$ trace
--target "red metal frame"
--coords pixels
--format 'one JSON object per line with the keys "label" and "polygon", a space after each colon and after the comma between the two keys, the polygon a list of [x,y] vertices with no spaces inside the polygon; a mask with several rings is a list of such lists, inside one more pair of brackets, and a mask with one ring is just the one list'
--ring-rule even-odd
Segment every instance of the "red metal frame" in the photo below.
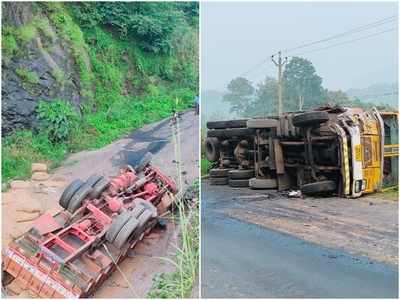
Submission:
{"label": "red metal frame", "polygon": [[[143,171],[145,177],[139,178],[132,168],[124,168],[116,178],[112,179],[108,187],[98,199],[85,199],[79,209],[73,214],[63,211],[54,216],[46,214],[37,219],[32,229],[16,240],[10,243],[3,253],[4,270],[10,274],[41,297],[52,298],[66,297],[67,298],[86,297],[93,293],[98,286],[114,271],[115,266],[103,247],[98,246],[105,242],[105,234],[112,224],[113,219],[117,217],[120,212],[131,209],[136,205],[135,199],[140,198],[150,202],[157,207],[159,213],[169,209],[161,204],[161,200],[166,193],[176,194],[177,190],[174,181],[165,175],[156,167],[149,165]],[[141,238],[153,228],[149,226],[147,230],[138,238],[132,241],[121,249],[117,249],[111,245],[107,246],[118,263],[126,257],[129,249],[134,247]],[[61,220],[68,225],[59,224]],[[155,221],[148,221],[153,225]]]}

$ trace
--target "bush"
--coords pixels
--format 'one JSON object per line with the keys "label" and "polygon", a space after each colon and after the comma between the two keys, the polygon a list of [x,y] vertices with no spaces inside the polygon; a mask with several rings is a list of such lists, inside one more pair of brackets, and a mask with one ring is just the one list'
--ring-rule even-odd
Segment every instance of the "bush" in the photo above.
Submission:
{"label": "bush", "polygon": [[24,68],[17,68],[16,71],[17,75],[26,83],[37,84],[39,81],[39,77],[35,71],[30,71]]}
{"label": "bush", "polygon": [[77,121],[78,117],[77,114],[69,103],[59,99],[49,102],[41,101],[39,102],[37,110],[39,118],[44,121],[47,134],[49,139],[54,143],[65,141],[68,139],[71,129]]}

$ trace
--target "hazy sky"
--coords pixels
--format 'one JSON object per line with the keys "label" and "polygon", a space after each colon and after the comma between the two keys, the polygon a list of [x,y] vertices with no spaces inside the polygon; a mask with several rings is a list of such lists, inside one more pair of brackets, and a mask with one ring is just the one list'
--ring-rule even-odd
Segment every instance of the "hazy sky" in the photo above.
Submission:
{"label": "hazy sky", "polygon": [[[309,42],[322,39],[388,17],[398,14],[397,3],[359,2],[346,3],[340,2],[333,3],[299,2],[203,2],[201,6],[201,40],[202,90],[212,89],[223,90],[231,79],[241,74],[280,49],[290,48]],[[302,52],[370,35],[387,29],[396,28],[396,30],[352,43],[312,53],[301,55],[312,61],[318,73],[323,79],[323,86],[332,89],[362,88],[375,83],[391,83],[397,81],[398,55],[398,25],[396,21],[372,29],[349,35],[339,39],[297,50]],[[276,76],[276,67],[269,63],[248,74],[247,79],[259,81],[267,74]]]}

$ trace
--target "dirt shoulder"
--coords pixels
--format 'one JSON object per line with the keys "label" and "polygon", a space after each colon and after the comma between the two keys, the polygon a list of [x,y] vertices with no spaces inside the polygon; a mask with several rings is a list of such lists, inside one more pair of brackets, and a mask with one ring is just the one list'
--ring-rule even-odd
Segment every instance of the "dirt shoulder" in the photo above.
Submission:
{"label": "dirt shoulder", "polygon": [[[157,166],[166,174],[177,180],[176,165],[173,138],[169,120],[165,120],[160,122],[146,126],[126,137],[98,150],[81,152],[69,156],[61,167],[53,171],[49,179],[41,182],[26,181],[21,188],[12,189],[2,194],[2,247],[4,248],[9,242],[22,234],[30,228],[37,217],[45,212],[53,214],[62,209],[58,204],[58,200],[65,187],[73,180],[77,178],[85,180],[94,172],[109,177],[117,174],[119,168],[127,164],[136,165],[144,153],[150,151],[153,155],[152,163]],[[172,257],[175,253],[177,240],[176,228],[173,222],[168,222],[166,230],[155,230],[136,246],[130,257],[123,261],[120,267],[136,291],[133,294],[119,272],[115,271],[112,275],[95,294],[95,298],[132,298],[136,297],[145,298],[152,285],[153,279],[157,274],[173,271],[173,267],[159,257]],[[191,184],[198,178],[198,116],[191,110],[182,115],[180,120],[181,152],[181,161],[183,182],[184,188]],[[14,281],[6,291],[9,296],[20,297],[34,297],[24,290]]]}
{"label": "dirt shoulder", "polygon": [[227,186],[211,186],[207,183],[203,188],[214,189],[216,196],[220,202],[218,209],[228,216],[242,220],[295,236],[302,239],[335,249],[340,249],[355,255],[365,255],[374,260],[394,265],[398,265],[398,201],[395,195],[388,196],[381,194],[367,196],[357,199],[348,199],[332,197],[326,198],[288,198],[275,191],[256,191],[248,189],[233,189]]}

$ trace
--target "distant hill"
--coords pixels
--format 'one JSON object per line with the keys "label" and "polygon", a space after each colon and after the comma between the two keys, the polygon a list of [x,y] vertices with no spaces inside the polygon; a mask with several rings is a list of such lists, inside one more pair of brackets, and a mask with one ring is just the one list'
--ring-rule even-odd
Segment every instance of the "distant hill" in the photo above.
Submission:
{"label": "distant hill", "polygon": [[398,84],[396,83],[388,84],[390,83],[382,83],[378,84],[374,84],[369,86],[365,88],[355,89],[350,89],[345,92],[351,98],[356,98],[360,99],[363,103],[373,103],[377,105],[384,105],[389,106],[393,108],[398,108]]}

